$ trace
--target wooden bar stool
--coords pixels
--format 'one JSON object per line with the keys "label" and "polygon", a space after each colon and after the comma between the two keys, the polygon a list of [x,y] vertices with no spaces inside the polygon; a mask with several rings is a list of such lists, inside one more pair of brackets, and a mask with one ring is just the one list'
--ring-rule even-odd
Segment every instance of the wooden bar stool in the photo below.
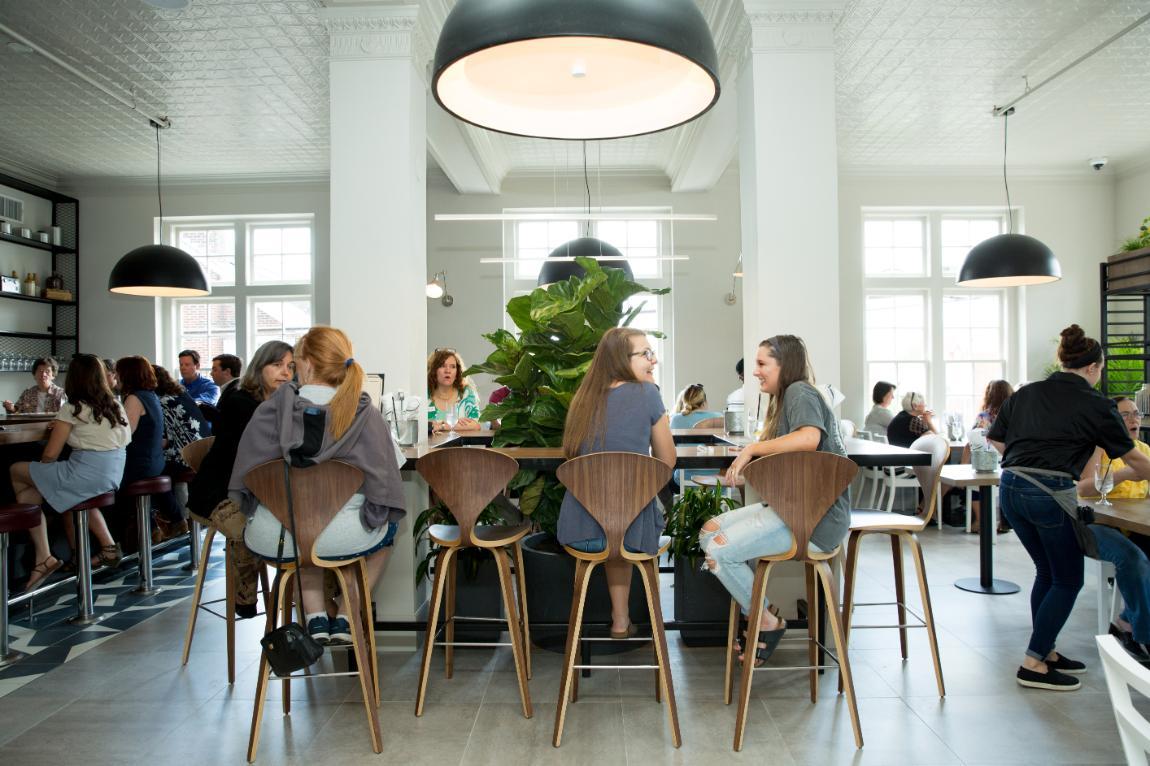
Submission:
{"label": "wooden bar stool", "polygon": [[[839,554],[841,546],[828,553],[811,553],[808,546],[811,534],[833,503],[848,487],[857,473],[857,466],[849,459],[825,452],[797,452],[771,455],[752,460],[744,469],[746,480],[791,530],[794,541],[791,551],[757,559],[748,621],[747,650],[741,673],[741,683],[733,749],[739,752],[743,746],[753,673],[757,671],[808,669],[811,701],[816,703],[818,690],[819,649],[823,649],[838,665],[846,694],[856,746],[862,749],[863,741],[847,651],[846,637],[838,610],[837,582],[827,562]],[[754,658],[770,573],[775,564],[784,561],[796,561],[805,564],[808,601],[808,656],[810,665],[799,668],[754,667]],[[738,603],[732,598],[727,642],[724,702],[729,705],[732,698],[739,609]],[[824,595],[835,644],[835,654],[823,647],[818,638],[819,601],[820,588]]]}
{"label": "wooden bar stool", "polygon": [[[851,629],[898,628],[902,660],[908,659],[907,628],[926,628],[933,660],[939,696],[945,698],[945,689],[922,550],[917,534],[927,527],[935,510],[942,469],[949,457],[950,449],[947,440],[938,435],[930,434],[916,440],[910,448],[931,453],[931,466],[913,467],[924,494],[924,514],[920,517],[870,510],[852,510],[846,560],[843,609],[844,630],[848,636]],[[869,534],[887,535],[890,539],[893,558],[896,598],[895,602],[876,602],[855,604],[853,600],[859,545],[863,537]],[[910,549],[917,575],[923,610],[921,617],[908,608],[905,601],[902,548],[903,542]],[[896,605],[898,620],[896,625],[852,625],[852,611],[855,606],[885,606]],[[907,611],[918,621],[912,625],[907,623]]]}
{"label": "wooden bar stool", "polygon": [[92,581],[92,569],[89,533],[88,510],[111,507],[115,505],[116,497],[114,492],[107,492],[88,499],[67,510],[72,513],[75,546],[73,557],[76,567],[77,614],[69,620],[72,624],[89,625],[98,622],[101,618],[95,614]]}
{"label": "wooden bar stool", "polygon": [[0,505],[0,669],[28,656],[21,652],[11,650],[9,642],[9,617],[8,596],[9,592],[8,573],[8,546],[10,533],[34,529],[42,523],[42,515],[40,506],[35,504],[15,503]]}
{"label": "wooden bar stool", "polygon": [[162,494],[170,491],[172,485],[170,477],[161,475],[132,482],[120,488],[121,495],[134,499],[137,514],[138,542],[139,585],[131,592],[136,595],[149,596],[159,593],[160,589],[154,586],[152,570],[151,505],[151,497],[156,494]]}
{"label": "wooden bar stool", "polygon": [[[196,563],[196,582],[193,591],[181,665],[187,665],[200,609],[226,621],[227,635],[226,642],[228,683],[233,684],[235,680],[235,638],[237,574],[232,553],[235,547],[244,543],[229,540],[225,542],[225,598],[208,601],[201,601],[213,542],[217,529],[208,524],[202,546],[199,545],[199,536],[203,526],[190,515],[189,532],[192,540],[191,551],[198,552],[193,559]],[[197,471],[214,443],[214,437],[208,437],[191,443],[181,450],[181,456],[193,472]],[[266,568],[261,568],[259,574],[264,599],[265,613],[269,610],[269,587]],[[221,614],[210,607],[221,602],[225,603],[225,611]]]}
{"label": "wooden bar stool", "polygon": [[[496,451],[454,448],[433,451],[418,460],[416,469],[453,515],[457,525],[433,524],[428,531],[431,542],[439,546],[415,711],[416,717],[423,714],[432,654],[436,645],[445,647],[445,675],[451,679],[453,670],[453,650],[455,646],[511,646],[518,680],[524,718],[531,718],[533,714],[528,683],[530,676],[530,649],[523,562],[520,541],[531,529],[531,523],[512,525],[477,525],[478,517],[486,506],[503,490],[518,471],[518,462]],[[499,618],[464,617],[455,614],[456,565],[460,552],[468,547],[489,550],[495,559],[510,642],[459,643],[454,641],[454,622],[459,621],[504,621]],[[444,641],[437,641],[440,608],[445,598]],[[515,562],[519,598],[517,604],[513,590],[510,566],[512,557]]]}
{"label": "wooden bar stool", "polygon": [[[336,560],[321,559],[315,552],[316,541],[332,519],[363,484],[363,472],[342,461],[328,461],[306,468],[290,468],[290,479],[297,537],[294,541],[296,560],[268,562],[278,570],[272,592],[276,601],[270,614],[269,628],[291,620],[292,596],[291,578],[298,575],[298,567],[318,567],[333,570],[351,612],[358,605],[357,613],[349,620],[357,671],[313,673],[310,668],[301,673],[273,679],[283,683],[283,712],[290,715],[290,683],[292,679],[312,679],[328,677],[355,676],[359,678],[370,731],[373,752],[382,753],[378,714],[379,696],[371,598],[365,560],[362,556]],[[283,460],[268,462],[256,467],[244,477],[244,483],[285,528],[290,531],[285,476],[285,464]],[[253,763],[258,748],[263,711],[271,670],[265,654],[261,653],[259,672],[247,758]],[[303,604],[298,605],[302,619]]]}
{"label": "wooden bar stool", "polygon": [[[659,596],[658,558],[669,546],[670,538],[661,538],[659,552],[655,556],[627,551],[622,543],[627,530],[639,514],[671,478],[672,469],[661,461],[647,455],[625,452],[601,452],[575,458],[561,464],[556,476],[586,509],[605,532],[607,546],[599,553],[587,553],[564,546],[576,560],[574,587],[562,677],[552,745],[560,747],[568,704],[575,699],[578,670],[611,667],[618,669],[656,670],[656,700],[666,699],[673,743],[676,748],[682,745],[673,682],[668,663],[668,651]],[[656,661],[655,665],[596,666],[575,664],[580,653],[583,612],[591,573],[595,567],[606,562],[620,559],[628,561],[639,570],[646,594]]]}

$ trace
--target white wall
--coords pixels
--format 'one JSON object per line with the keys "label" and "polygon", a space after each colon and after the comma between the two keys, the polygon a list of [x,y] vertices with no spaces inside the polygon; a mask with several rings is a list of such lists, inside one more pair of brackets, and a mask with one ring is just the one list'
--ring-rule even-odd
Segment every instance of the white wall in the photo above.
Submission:
{"label": "white wall", "polygon": [[1117,245],[1139,233],[1139,227],[1143,219],[1150,215],[1150,165],[1146,165],[1139,172],[1119,177],[1116,183],[1114,227],[1114,238]]}
{"label": "white wall", "polygon": [[[733,369],[741,348],[741,306],[728,306],[723,298],[732,289],[731,275],[740,251],[740,229],[737,173],[728,172],[711,192],[672,193],[664,176],[602,177],[602,196],[592,178],[594,206],[671,206],[676,213],[714,213],[720,220],[708,223],[675,222],[674,228],[675,253],[689,255],[691,260],[674,262],[674,328],[665,328],[675,349],[675,380],[678,388],[694,382],[703,382],[713,408],[722,410],[727,394],[739,385]],[[459,195],[440,172],[429,173],[428,200],[428,277],[446,268],[449,290],[456,302],[448,309],[437,300],[428,300],[428,347],[455,347],[468,365],[484,359],[493,348],[480,335],[502,327],[504,311],[502,265],[478,263],[481,257],[503,257],[503,226],[496,222],[435,222],[435,213],[498,213],[508,208],[582,205],[582,182],[543,177],[505,180],[500,195]],[[487,379],[476,380],[484,399],[495,386]],[[663,391],[665,403],[671,407],[678,391]]]}
{"label": "white wall", "polygon": [[[67,191],[80,199],[80,326],[81,350],[109,358],[138,353],[156,361],[161,357],[158,300],[117,295],[107,292],[107,276],[118,259],[130,250],[153,241],[157,199],[154,186],[134,185],[102,190],[83,188]],[[314,280],[316,321],[325,323],[329,315],[329,201],[327,184],[296,183],[280,184],[165,185],[164,190],[164,216],[245,215],[287,213],[314,214],[316,247]]]}
{"label": "white wall", "polygon": [[[1115,191],[1111,178],[1085,175],[1081,178],[1011,178],[1011,202],[1023,211],[1024,232],[1045,242],[1059,258],[1064,279],[1049,285],[1026,288],[1023,300],[1026,327],[1024,376],[1035,377],[1053,357],[1058,331],[1071,323],[1078,323],[1094,336],[1100,328],[1098,292],[1098,264],[1115,250],[1114,222]],[[1004,204],[1001,178],[893,177],[863,177],[840,175],[840,280],[843,389],[848,398],[843,411],[844,417],[862,417],[870,406],[870,394],[864,387],[861,208],[869,206],[992,206]],[[1011,353],[1018,353],[1021,344],[1015,343]]]}

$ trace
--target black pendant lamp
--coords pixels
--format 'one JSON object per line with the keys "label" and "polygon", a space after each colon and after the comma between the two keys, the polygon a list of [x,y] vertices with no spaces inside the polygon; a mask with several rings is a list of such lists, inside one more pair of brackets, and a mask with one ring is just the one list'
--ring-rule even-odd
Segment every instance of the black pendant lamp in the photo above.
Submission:
{"label": "black pendant lamp", "polygon": [[719,98],[718,61],[711,33],[694,0],[459,0],[445,20],[435,51],[432,90],[438,103],[457,118],[486,129],[515,135],[572,140],[618,138],[661,131],[693,120],[710,109]]}
{"label": "black pendant lamp", "polygon": [[162,244],[164,228],[162,206],[160,154],[160,123],[149,121],[156,132],[157,158],[157,193],[160,223],[161,244],[142,246],[132,250],[120,258],[110,273],[108,287],[110,292],[136,296],[153,297],[196,297],[211,294],[207,280],[199,263],[188,253],[175,247]]}
{"label": "black pendant lamp", "polygon": [[957,281],[959,285],[970,287],[1008,287],[1043,284],[1060,280],[1062,275],[1059,262],[1049,247],[1036,238],[1021,234],[1013,233],[1013,217],[1006,174],[1006,157],[1008,117],[1015,112],[1013,107],[1003,110],[1004,132],[1003,175],[1007,201],[1008,223],[1008,232],[985,240],[972,248],[963,262]]}
{"label": "black pendant lamp", "polygon": [[[621,251],[614,246],[600,239],[590,236],[591,222],[587,221],[585,236],[568,241],[553,250],[541,269],[536,284],[542,287],[574,277],[581,278],[586,275],[585,269],[572,259],[576,257],[584,257],[596,259],[602,268],[613,268],[623,270],[627,281],[633,281],[633,271]],[[587,144],[583,141],[583,169],[586,193],[586,209],[589,216],[591,211],[590,189],[587,162]]]}

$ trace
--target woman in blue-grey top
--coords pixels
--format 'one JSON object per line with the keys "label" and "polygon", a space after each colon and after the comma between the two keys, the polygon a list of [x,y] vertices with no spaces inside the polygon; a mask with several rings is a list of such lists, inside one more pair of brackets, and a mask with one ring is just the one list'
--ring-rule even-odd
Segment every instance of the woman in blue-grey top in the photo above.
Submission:
{"label": "woman in blue-grey top", "polygon": [[[750,460],[767,455],[786,452],[816,451],[827,452],[846,457],[836,418],[821,394],[816,390],[806,348],[801,338],[791,335],[777,335],[764,340],[758,348],[754,376],[760,381],[760,390],[771,396],[761,440],[743,449],[728,470],[727,481],[736,479]],[[715,574],[741,607],[744,616],[749,613],[754,571],[749,561],[763,556],[784,553],[793,546],[793,536],[789,528],[770,507],[759,503],[722,514],[706,522],[700,535],[700,544],[706,556],[705,567]],[[809,545],[820,552],[828,552],[841,545],[849,529],[849,490],[838,497],[811,534]],[[763,665],[778,645],[786,629],[786,621],[765,609],[759,627],[760,637],[755,654],[755,666]]]}
{"label": "woman in blue-grey top", "polygon": [[[565,423],[563,450],[567,459],[596,452],[620,451],[650,454],[674,468],[676,454],[667,416],[653,377],[657,359],[644,332],[628,328],[612,328],[600,340],[588,372],[572,400]],[[562,502],[557,533],[561,544],[588,552],[602,551],[607,543],[601,527],[569,491]],[[620,560],[605,563],[612,612],[611,637],[621,639],[634,636],[635,630],[629,618],[628,607],[632,566],[629,562]],[[625,534],[624,544],[628,549],[654,555],[658,552],[660,532],[666,524],[653,499],[640,513]]]}

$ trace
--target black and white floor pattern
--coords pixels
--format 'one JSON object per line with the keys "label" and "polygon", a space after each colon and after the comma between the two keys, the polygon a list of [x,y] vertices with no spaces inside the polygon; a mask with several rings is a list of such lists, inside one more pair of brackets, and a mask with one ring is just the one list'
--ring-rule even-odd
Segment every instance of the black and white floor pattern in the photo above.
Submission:
{"label": "black and white floor pattern", "polygon": [[[98,574],[93,585],[94,610],[103,619],[89,626],[73,625],[67,621],[76,614],[76,594],[68,590],[12,608],[10,624],[11,648],[30,655],[0,670],[0,698],[122,632],[158,614],[176,602],[191,596],[195,582],[195,572],[183,570],[189,559],[188,546],[180,546],[154,558],[153,580],[160,593],[144,598],[131,593],[138,583],[138,573],[134,567],[125,567],[115,572]],[[224,577],[223,548],[221,544],[214,547],[207,574],[208,581]]]}

